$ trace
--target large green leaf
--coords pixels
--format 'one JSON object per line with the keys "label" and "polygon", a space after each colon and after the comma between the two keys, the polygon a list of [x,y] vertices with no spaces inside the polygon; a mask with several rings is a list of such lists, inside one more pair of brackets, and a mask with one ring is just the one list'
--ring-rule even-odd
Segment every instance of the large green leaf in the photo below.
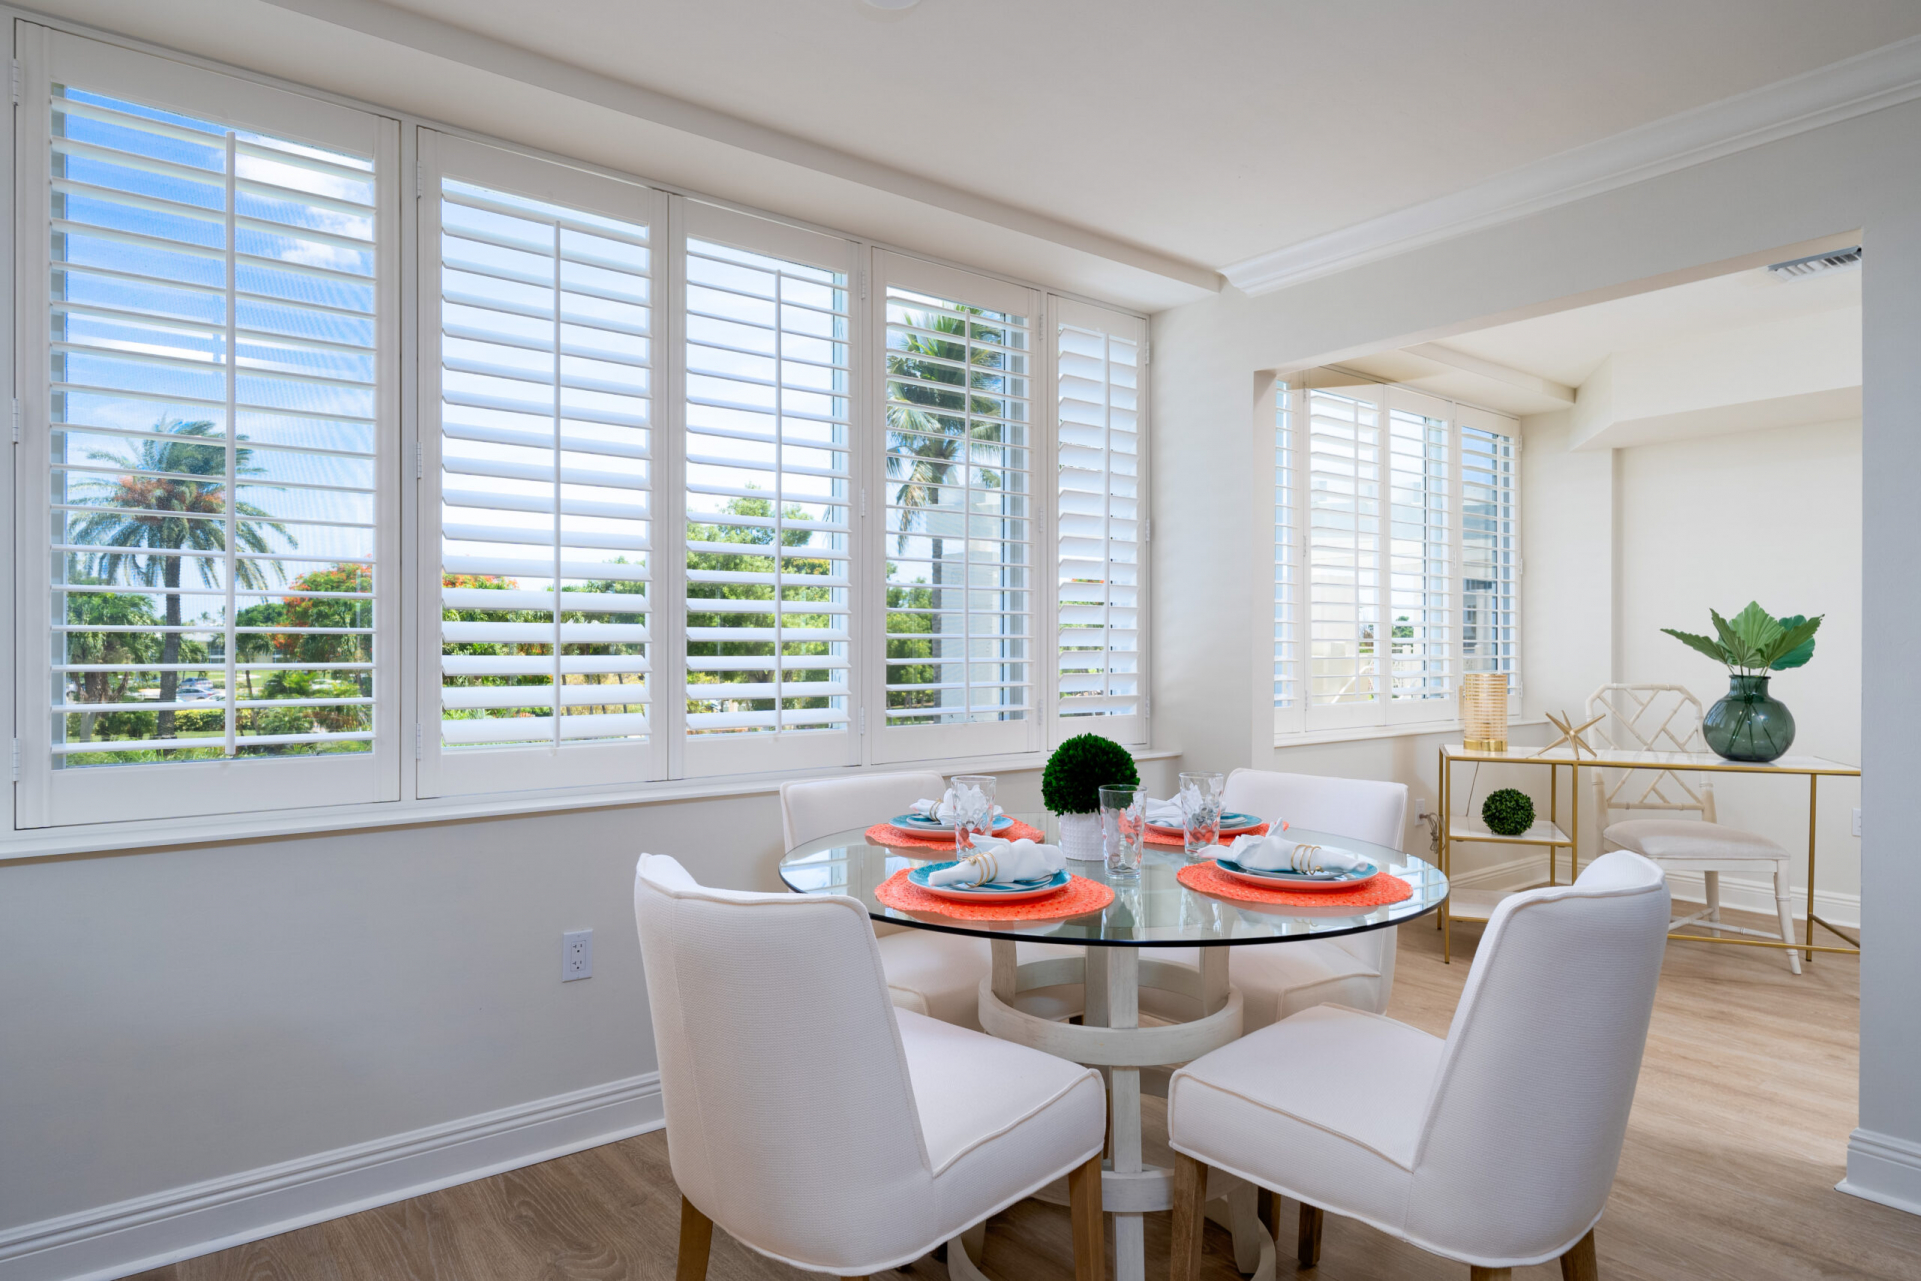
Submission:
{"label": "large green leaf", "polygon": [[1712,639],[1701,635],[1687,633],[1673,629],[1662,628],[1664,633],[1674,637],[1695,650],[1718,662],[1732,666],[1732,659],[1725,647]]}
{"label": "large green leaf", "polygon": [[1766,655],[1784,634],[1783,625],[1756,602],[1752,602],[1731,621],[1731,629],[1746,647],[1754,661],[1741,663],[1746,667],[1766,667],[1768,660]]}
{"label": "large green leaf", "polygon": [[1725,662],[1734,667],[1747,668],[1758,666],[1758,657],[1752,652],[1752,648],[1739,635],[1731,624],[1711,608],[1710,615],[1726,653]]}
{"label": "large green leaf", "polygon": [[1824,615],[1808,619],[1800,615],[1780,619],[1785,634],[1766,657],[1771,659],[1769,665],[1772,670],[1786,670],[1804,665],[1811,659],[1815,646],[1814,637],[1822,622]]}

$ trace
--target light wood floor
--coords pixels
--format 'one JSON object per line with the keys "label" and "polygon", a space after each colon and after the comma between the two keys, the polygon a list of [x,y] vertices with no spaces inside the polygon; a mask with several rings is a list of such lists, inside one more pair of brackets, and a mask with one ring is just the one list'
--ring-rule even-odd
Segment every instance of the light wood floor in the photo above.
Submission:
{"label": "light wood floor", "polygon": [[[1596,1239],[1605,1281],[1828,1279],[1912,1281],[1921,1276],[1921,1219],[1837,1193],[1848,1133],[1856,1121],[1858,965],[1851,957],[1822,956],[1797,980],[1774,951],[1671,943],[1620,1173]],[[563,1278],[661,1281],[672,1276],[679,1210],[662,1133],[654,1133],[150,1272],[141,1281],[541,1281]],[[1425,922],[1403,926],[1392,1015],[1444,1035],[1467,973],[1479,926],[1455,926],[1455,964],[1441,964],[1438,932]],[[1029,1200],[990,1221],[984,1268],[999,1281],[1065,1281],[1072,1276],[1067,1210]],[[1466,1281],[1467,1270],[1330,1215],[1317,1281]],[[710,1275],[716,1281],[810,1277],[754,1255],[717,1232]],[[1235,1281],[1228,1236],[1210,1225],[1203,1272],[1210,1281]],[[1148,1219],[1149,1277],[1166,1276],[1168,1215]],[[946,1268],[930,1257],[901,1272],[906,1277],[945,1281]],[[1515,1281],[1549,1281],[1560,1273],[1552,1266],[1516,1270]],[[1295,1275],[1288,1250],[1280,1274]]]}

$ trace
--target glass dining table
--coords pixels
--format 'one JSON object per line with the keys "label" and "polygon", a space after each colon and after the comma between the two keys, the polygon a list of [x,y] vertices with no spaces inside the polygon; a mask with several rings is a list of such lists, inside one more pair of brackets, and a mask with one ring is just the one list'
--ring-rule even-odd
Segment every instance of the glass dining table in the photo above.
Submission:
{"label": "glass dining table", "polygon": [[[988,1033],[1101,1069],[1108,1082],[1111,1130],[1102,1188],[1103,1211],[1114,1216],[1115,1281],[1141,1281],[1145,1274],[1143,1214],[1172,1206],[1171,1172],[1143,1164],[1140,1102],[1143,1092],[1164,1096],[1171,1069],[1241,1036],[1241,994],[1228,983],[1230,947],[1283,945],[1386,929],[1435,911],[1447,897],[1448,883],[1439,868],[1419,858],[1350,838],[1295,829],[1289,835],[1360,852],[1412,888],[1410,897],[1389,905],[1365,907],[1268,905],[1214,897],[1186,888],[1176,877],[1192,861],[1179,849],[1147,848],[1138,877],[1110,877],[1103,863],[1069,862],[1069,872],[1111,887],[1114,900],[1098,911],[1061,919],[990,921],[900,910],[879,901],[875,889],[899,870],[955,857],[936,846],[871,844],[861,828],[805,842],[783,856],[778,874],[797,893],[850,895],[860,900],[876,922],[989,939],[992,967],[979,996],[981,1025]],[[1015,947],[1021,942],[1081,945],[1083,953],[1020,962]],[[1198,948],[1199,966],[1155,957],[1154,949]],[[1056,842],[1059,827],[1053,815],[1016,814]],[[1078,1010],[1063,1006],[1060,993],[1079,988]],[[1152,1012],[1142,1019],[1141,989],[1150,989]],[[1236,1225],[1237,1244],[1250,1234],[1243,1222]],[[1251,1189],[1240,1218],[1252,1219]]]}

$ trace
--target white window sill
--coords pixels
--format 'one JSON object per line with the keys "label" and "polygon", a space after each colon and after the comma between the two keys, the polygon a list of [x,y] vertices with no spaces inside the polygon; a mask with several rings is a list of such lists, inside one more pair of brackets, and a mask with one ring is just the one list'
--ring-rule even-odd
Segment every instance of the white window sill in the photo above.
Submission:
{"label": "white window sill", "polygon": [[[531,792],[481,797],[438,798],[172,820],[79,825],[0,834],[0,861],[153,849],[418,824],[462,821],[772,793],[789,780],[936,768],[944,773],[1029,771],[1043,769],[1050,752],[1039,752],[851,768],[838,768],[650,783],[621,788]],[[1179,758],[1180,749],[1128,749],[1137,761]]]}
{"label": "white window sill", "polygon": [[[1345,742],[1433,735],[1459,735],[1462,726],[1458,720],[1439,721],[1280,733],[1274,735],[1274,747],[1281,748]],[[1515,717],[1508,721],[1510,728],[1548,724],[1544,717],[1523,718]]]}

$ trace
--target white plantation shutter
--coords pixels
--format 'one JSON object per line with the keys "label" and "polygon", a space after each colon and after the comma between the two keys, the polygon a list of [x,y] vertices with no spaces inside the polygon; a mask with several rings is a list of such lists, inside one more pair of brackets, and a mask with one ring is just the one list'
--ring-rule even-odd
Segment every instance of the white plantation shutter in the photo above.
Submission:
{"label": "white plantation shutter", "polygon": [[652,394],[654,245],[662,200],[656,192],[422,130],[426,185],[421,240],[435,250],[423,263],[423,358],[434,360],[433,447],[423,469],[437,480],[438,500],[428,511],[425,597],[440,620],[429,694],[437,749],[421,770],[423,794],[640,780],[657,773],[652,732]]}
{"label": "white plantation shutter", "polygon": [[876,288],[883,303],[879,381],[884,415],[877,539],[884,562],[885,660],[878,759],[919,759],[979,752],[1037,750],[1041,745],[1035,668],[1033,354],[1032,325],[1038,301],[1033,292],[1004,282],[879,252]]}
{"label": "white plantation shutter", "polygon": [[1487,411],[1460,407],[1461,537],[1460,594],[1462,671],[1467,672],[1504,672],[1509,674],[1510,695],[1519,688],[1517,597],[1518,548],[1517,477],[1518,423]]}
{"label": "white plantation shutter", "polygon": [[1295,492],[1298,468],[1293,431],[1291,387],[1285,381],[1277,383],[1274,455],[1275,523],[1274,527],[1273,666],[1273,706],[1298,713],[1301,702],[1300,642],[1298,634],[1298,586],[1301,578],[1300,543]]}
{"label": "white plantation shutter", "polygon": [[[1420,719],[1446,715],[1447,709],[1433,704],[1450,697],[1453,690],[1450,604],[1453,555],[1449,498],[1450,431],[1444,405],[1424,406],[1403,406],[1404,392],[1391,388],[1388,397],[1388,560],[1386,625],[1389,635],[1389,693],[1399,712]],[[1408,709],[1398,705],[1412,703],[1426,705]]]}
{"label": "white plantation shutter", "polygon": [[[1367,383],[1335,370],[1314,370],[1277,391],[1275,721],[1277,732],[1451,720],[1460,672],[1507,671],[1516,675],[1514,420],[1398,386]],[[1308,630],[1304,675],[1294,665],[1297,566],[1305,575]],[[1290,697],[1296,678],[1305,681],[1305,696]]]}
{"label": "white plantation shutter", "polygon": [[1141,463],[1142,361],[1147,326],[1139,318],[1056,298],[1057,477],[1057,716],[1070,720],[1062,734],[1095,731],[1121,742],[1142,742],[1146,737],[1141,664],[1144,500]]}
{"label": "white plantation shutter", "polygon": [[687,201],[685,263],[685,731],[685,772],[690,775],[852,762],[857,759],[851,679],[852,505],[850,293],[855,251],[850,242]]}
{"label": "white plantation shutter", "polygon": [[44,177],[20,192],[41,260],[29,278],[46,294],[21,336],[42,378],[22,385],[22,460],[48,504],[49,555],[23,558],[27,588],[50,606],[29,687],[51,691],[50,716],[29,718],[19,811],[23,825],[185,815],[288,805],[323,791],[330,801],[387,799],[398,792],[390,715],[391,550],[380,529],[394,505],[382,461],[392,457],[392,371],[379,340],[391,331],[393,224],[387,185],[398,133],[374,117],[23,24],[22,140]]}
{"label": "white plantation shutter", "polygon": [[1370,388],[1337,387],[1305,391],[1306,457],[1303,468],[1307,491],[1304,507],[1309,620],[1308,673],[1309,723],[1325,725],[1365,723],[1362,715],[1379,698],[1379,650],[1381,561],[1382,407]]}

